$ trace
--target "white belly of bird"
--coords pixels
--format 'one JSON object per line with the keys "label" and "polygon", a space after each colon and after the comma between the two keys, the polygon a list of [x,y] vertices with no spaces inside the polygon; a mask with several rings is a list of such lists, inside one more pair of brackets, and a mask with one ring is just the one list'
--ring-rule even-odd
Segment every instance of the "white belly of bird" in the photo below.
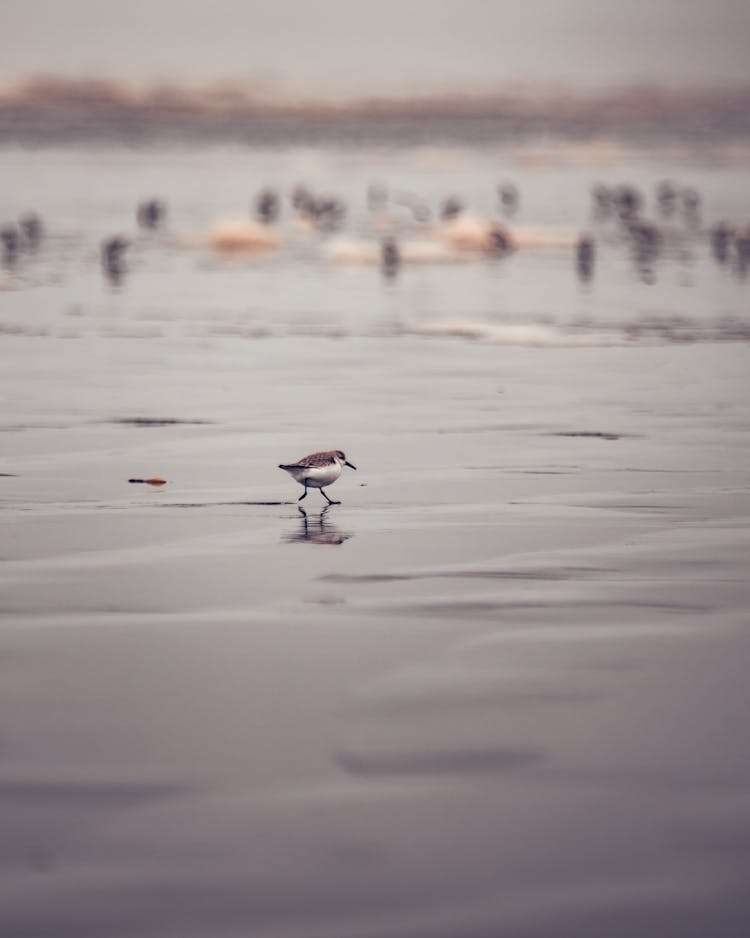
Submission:
{"label": "white belly of bird", "polygon": [[338,479],[342,470],[341,464],[333,463],[329,465],[321,467],[300,467],[299,469],[289,470],[297,482],[309,487],[322,488],[329,485]]}

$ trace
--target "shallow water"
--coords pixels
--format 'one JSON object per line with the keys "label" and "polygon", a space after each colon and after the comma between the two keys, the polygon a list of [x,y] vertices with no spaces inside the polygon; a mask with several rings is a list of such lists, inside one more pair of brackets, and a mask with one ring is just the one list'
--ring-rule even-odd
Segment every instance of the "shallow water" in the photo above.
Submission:
{"label": "shallow water", "polygon": [[[593,281],[578,282],[569,248],[522,251],[497,261],[474,257],[447,265],[406,266],[388,281],[374,265],[340,269],[326,260],[325,238],[299,231],[285,215],[283,247],[273,255],[221,258],[180,241],[222,215],[242,214],[260,185],[307,183],[347,197],[351,212],[341,238],[370,238],[363,191],[373,178],[426,196],[462,193],[478,215],[496,213],[494,185],[511,174],[523,194],[518,225],[590,227],[588,188],[595,181],[635,180],[644,190],[676,171],[671,153],[617,153],[606,163],[575,160],[562,149],[532,166],[520,151],[386,151],[3,152],[6,218],[33,207],[44,216],[48,239],[5,274],[0,300],[3,418],[0,674],[1,920],[11,935],[229,936],[410,938],[661,934],[739,936],[747,933],[750,753],[746,742],[749,507],[747,282],[712,259],[704,229],[718,219],[747,217],[742,162],[685,160],[678,176],[703,192],[703,225],[655,264],[656,282],[644,282],[612,228],[596,229],[599,252]],[[356,465],[328,491],[343,504],[327,508],[316,491],[298,508],[299,488],[276,465],[326,447],[342,447]],[[108,284],[99,267],[99,240],[119,230],[134,238],[121,285]],[[134,236],[134,203],[155,193],[171,206],[167,232]],[[127,483],[153,475],[169,480],[161,488]]]}

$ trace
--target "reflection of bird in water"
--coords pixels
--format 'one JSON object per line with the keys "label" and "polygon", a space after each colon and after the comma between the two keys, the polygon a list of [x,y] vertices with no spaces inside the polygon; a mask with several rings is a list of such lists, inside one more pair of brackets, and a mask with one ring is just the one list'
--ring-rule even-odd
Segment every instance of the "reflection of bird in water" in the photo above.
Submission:
{"label": "reflection of bird in water", "polygon": [[293,464],[280,464],[279,468],[284,469],[298,482],[304,486],[304,493],[298,500],[304,499],[307,495],[308,487],[318,488],[329,504],[340,504],[327,496],[323,489],[338,479],[345,465],[356,470],[354,465],[347,461],[345,454],[339,450],[333,450],[314,453],[304,457]]}
{"label": "reflection of bird in water", "polygon": [[324,507],[319,515],[310,518],[302,507],[298,506],[300,514],[300,528],[286,535],[284,540],[291,543],[296,542],[309,542],[326,545],[337,546],[354,536],[349,533],[345,533],[325,518],[329,506]]}

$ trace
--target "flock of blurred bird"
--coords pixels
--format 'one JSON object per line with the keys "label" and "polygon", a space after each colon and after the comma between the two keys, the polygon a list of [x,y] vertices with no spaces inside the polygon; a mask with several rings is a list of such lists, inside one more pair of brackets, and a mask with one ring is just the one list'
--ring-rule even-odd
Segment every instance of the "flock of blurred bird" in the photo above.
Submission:
{"label": "flock of blurred bird", "polygon": [[[627,249],[642,282],[653,282],[655,262],[663,256],[685,256],[697,245],[706,245],[716,262],[744,279],[750,267],[750,225],[724,219],[705,225],[699,191],[664,180],[658,184],[651,200],[652,218],[646,214],[648,200],[639,189],[627,183],[614,186],[594,185],[591,190],[590,225],[586,232],[513,224],[522,198],[513,182],[497,185],[497,218],[485,218],[470,214],[459,195],[446,196],[436,208],[422,198],[402,191],[391,192],[385,184],[371,184],[366,191],[367,225],[353,234],[343,234],[349,214],[345,201],[336,196],[317,194],[305,185],[297,185],[287,194],[265,187],[255,197],[247,217],[219,220],[201,235],[175,238],[175,243],[186,248],[198,248],[222,254],[249,255],[279,250],[284,243],[280,221],[285,211],[291,212],[295,230],[318,234],[322,257],[337,265],[378,265],[384,277],[394,278],[405,264],[458,262],[480,257],[499,260],[516,251],[549,248],[569,251],[579,280],[589,282],[595,273],[598,242],[618,243]],[[39,215],[29,211],[16,221],[0,226],[0,245],[4,269],[14,271],[22,257],[37,253],[45,237],[45,224]],[[127,253],[133,238],[118,234],[104,239],[99,247],[102,272],[110,285],[120,286],[127,271]],[[166,233],[168,208],[164,201],[152,197],[137,205],[134,219],[143,233]]]}

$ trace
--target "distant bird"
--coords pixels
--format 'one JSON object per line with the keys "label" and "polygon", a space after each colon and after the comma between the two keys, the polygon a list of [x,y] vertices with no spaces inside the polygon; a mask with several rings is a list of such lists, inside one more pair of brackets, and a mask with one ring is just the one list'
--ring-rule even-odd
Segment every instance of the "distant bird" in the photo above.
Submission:
{"label": "distant bird", "polygon": [[342,225],[347,213],[346,206],[340,198],[321,196],[314,201],[312,208],[312,218],[316,227],[320,230],[326,232],[332,232],[338,230]]}
{"label": "distant bird", "polygon": [[642,221],[638,220],[630,223],[627,228],[634,262],[643,282],[648,283],[655,282],[654,264],[661,254],[664,242],[664,237],[656,225],[648,221]]}
{"label": "distant bird", "polygon": [[588,282],[593,277],[595,257],[595,242],[591,237],[585,236],[581,236],[576,246],[576,267],[579,279],[583,282]]}
{"label": "distant bird", "polygon": [[36,213],[28,212],[21,216],[18,225],[26,245],[30,250],[35,251],[39,246],[43,238],[44,232],[44,227],[41,219]]}
{"label": "distant bird", "polygon": [[137,210],[137,220],[140,227],[146,230],[155,230],[162,226],[165,220],[167,210],[165,204],[157,199],[150,199],[139,204]]}
{"label": "distant bird", "polygon": [[602,184],[597,184],[591,189],[593,216],[598,221],[603,221],[610,217],[613,207],[614,196],[611,190]]}
{"label": "distant bird", "polygon": [[6,225],[0,231],[0,242],[3,248],[3,262],[6,267],[13,267],[18,259],[21,248],[21,238],[15,226],[11,225]]}
{"label": "distant bird", "polygon": [[518,210],[520,198],[517,187],[511,183],[506,183],[498,187],[498,194],[501,206],[505,214],[509,216],[514,214]]}
{"label": "distant bird", "polygon": [[395,238],[390,237],[383,240],[381,247],[381,268],[384,276],[389,277],[395,276],[401,263],[401,255]]}
{"label": "distant bird", "polygon": [[651,263],[658,257],[664,242],[663,236],[655,224],[647,221],[638,221],[629,225],[628,230],[635,258],[639,265]]}
{"label": "distant bird", "polygon": [[496,224],[492,224],[488,230],[485,251],[489,254],[497,257],[502,256],[515,250],[515,245],[512,238],[507,230],[502,225]]}
{"label": "distant bird", "polygon": [[310,204],[314,199],[312,192],[303,184],[296,184],[291,193],[290,199],[292,206],[297,212],[304,213],[306,212]]}
{"label": "distant bird", "polygon": [[744,279],[750,267],[750,225],[737,231],[734,238],[734,244],[736,255],[736,271],[739,276]]}
{"label": "distant bird", "polygon": [[299,218],[306,226],[313,227],[320,231],[329,233],[340,229],[345,219],[347,212],[346,204],[339,198],[334,196],[317,196],[303,185],[297,185],[292,192],[291,202]]}
{"label": "distant bird", "polygon": [[445,221],[451,220],[456,218],[463,212],[464,206],[460,199],[456,196],[450,196],[441,203],[440,210],[440,218]]}
{"label": "distant bird", "polygon": [[685,188],[682,192],[682,212],[685,223],[688,227],[697,228],[700,224],[701,202],[701,197],[697,190],[693,188]]}
{"label": "distant bird", "polygon": [[265,224],[273,224],[278,218],[280,210],[280,199],[277,192],[269,188],[265,188],[257,195],[255,203],[255,209],[256,215],[261,222]]}
{"label": "distant bird", "polygon": [[711,251],[715,260],[720,264],[725,264],[730,256],[730,251],[735,232],[727,223],[722,221],[715,225],[710,232]]}
{"label": "distant bird", "polygon": [[697,219],[700,215],[701,205],[701,197],[697,189],[689,188],[682,190],[682,210],[687,219],[693,218]]}
{"label": "distant bird", "polygon": [[613,200],[616,212],[621,221],[627,224],[635,220],[639,213],[643,202],[642,196],[637,189],[629,185],[625,184],[619,186],[615,191],[613,195]]}
{"label": "distant bird", "polygon": [[320,489],[322,494],[329,504],[341,504],[327,496],[323,489],[338,479],[345,465],[356,470],[356,466],[347,461],[344,451],[335,450],[312,453],[292,464],[280,464],[278,467],[288,472],[296,481],[304,486],[304,493],[297,501],[304,499],[307,495],[308,487]]}
{"label": "distant bird", "polygon": [[108,281],[113,285],[119,285],[125,272],[124,253],[129,246],[130,242],[120,237],[112,237],[104,241],[101,246],[101,262],[103,271]]}
{"label": "distant bird", "polygon": [[668,180],[663,180],[658,184],[656,192],[657,203],[661,214],[664,218],[669,218],[674,214],[679,194],[679,192],[675,185]]}

